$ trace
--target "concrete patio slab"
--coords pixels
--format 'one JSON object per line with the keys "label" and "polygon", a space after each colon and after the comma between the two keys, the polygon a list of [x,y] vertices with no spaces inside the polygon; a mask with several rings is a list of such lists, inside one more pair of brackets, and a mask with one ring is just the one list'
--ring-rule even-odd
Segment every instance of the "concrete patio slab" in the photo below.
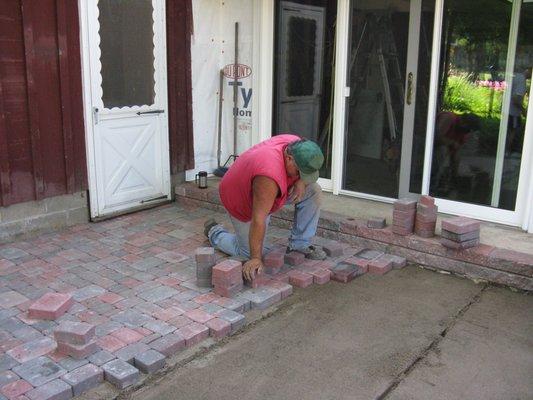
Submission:
{"label": "concrete patio slab", "polygon": [[297,291],[278,312],[227,343],[139,390],[127,398],[134,400],[172,400],[178,392],[183,398],[206,399],[233,399],[237,396],[251,400],[281,398],[286,399],[409,399],[414,398],[457,399],[528,398],[533,392],[530,376],[533,371],[530,310],[533,305],[533,297],[432,272],[411,266],[401,270],[394,270],[384,277],[366,275],[347,285],[330,284]]}

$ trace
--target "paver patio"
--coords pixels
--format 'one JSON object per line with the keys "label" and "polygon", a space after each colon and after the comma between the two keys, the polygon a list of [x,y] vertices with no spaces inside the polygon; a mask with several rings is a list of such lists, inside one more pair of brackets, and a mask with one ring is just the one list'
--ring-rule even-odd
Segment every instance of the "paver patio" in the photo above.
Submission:
{"label": "paver patio", "polygon": [[[243,313],[252,308],[265,308],[293,293],[289,282],[305,287],[309,283],[326,283],[328,279],[318,277],[338,262],[354,255],[359,249],[344,246],[343,255],[323,262],[306,261],[294,267],[284,266],[272,279],[264,278],[258,288],[246,288],[234,298],[220,297],[210,289],[196,286],[196,266],[194,257],[196,248],[209,245],[203,234],[203,223],[207,216],[215,214],[218,220],[228,223],[224,215],[200,208],[178,206],[174,204],[120,217],[106,221],[75,226],[65,231],[47,234],[31,240],[0,245],[0,373],[7,378],[0,381],[0,398],[13,398],[26,392],[45,399],[64,392],[65,383],[72,386],[72,393],[78,394],[101,383],[101,376],[121,389],[137,381],[140,371],[151,372],[161,368],[164,359],[211,336],[220,338],[243,327],[245,319]],[[84,322],[95,326],[97,352],[78,359],[65,356],[56,349],[54,331],[63,321]],[[28,315],[29,307],[47,293],[71,294],[73,303],[66,313],[53,320],[31,319]],[[268,240],[275,247],[283,249],[289,231],[271,227]],[[288,272],[292,269],[310,277],[309,281],[293,279]]]}

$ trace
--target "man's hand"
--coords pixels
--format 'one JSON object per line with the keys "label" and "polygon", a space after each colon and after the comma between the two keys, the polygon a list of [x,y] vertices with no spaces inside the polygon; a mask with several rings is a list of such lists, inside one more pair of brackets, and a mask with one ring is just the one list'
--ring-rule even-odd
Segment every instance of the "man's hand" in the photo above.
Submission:
{"label": "man's hand", "polygon": [[302,200],[305,193],[306,187],[306,183],[301,180],[297,180],[291,188],[289,192],[289,201],[292,203],[297,203],[301,201]]}
{"label": "man's hand", "polygon": [[257,258],[252,258],[244,264],[243,269],[243,273],[244,277],[247,281],[251,281],[256,275],[260,275],[262,273],[263,269],[263,263],[261,259]]}

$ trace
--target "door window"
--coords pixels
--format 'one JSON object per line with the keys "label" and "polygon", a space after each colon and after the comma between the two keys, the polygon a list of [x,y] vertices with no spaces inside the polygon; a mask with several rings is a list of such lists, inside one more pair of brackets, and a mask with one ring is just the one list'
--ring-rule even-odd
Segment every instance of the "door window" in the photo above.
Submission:
{"label": "door window", "polygon": [[308,96],[313,95],[314,91],[316,55],[317,51],[317,25],[316,20],[312,19],[297,17],[290,17],[288,24],[288,31],[287,54],[286,66],[287,72],[287,86],[286,93],[287,97]]}
{"label": "door window", "polygon": [[151,0],[100,0],[98,3],[100,31],[99,29],[100,38],[102,89],[103,93],[102,100],[106,108],[149,105],[153,105],[155,96],[154,83],[154,55],[153,8]]}

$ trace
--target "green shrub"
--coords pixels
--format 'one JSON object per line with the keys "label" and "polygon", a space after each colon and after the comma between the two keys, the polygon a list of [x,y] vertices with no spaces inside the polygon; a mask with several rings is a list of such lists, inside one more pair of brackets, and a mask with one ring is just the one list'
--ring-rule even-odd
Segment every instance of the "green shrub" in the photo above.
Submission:
{"label": "green shrub", "polygon": [[451,111],[458,114],[469,113],[475,114],[481,118],[491,116],[499,117],[501,108],[503,91],[497,90],[491,88],[478,86],[463,76],[450,76],[447,82],[447,86],[445,91],[443,109],[446,111]]}

